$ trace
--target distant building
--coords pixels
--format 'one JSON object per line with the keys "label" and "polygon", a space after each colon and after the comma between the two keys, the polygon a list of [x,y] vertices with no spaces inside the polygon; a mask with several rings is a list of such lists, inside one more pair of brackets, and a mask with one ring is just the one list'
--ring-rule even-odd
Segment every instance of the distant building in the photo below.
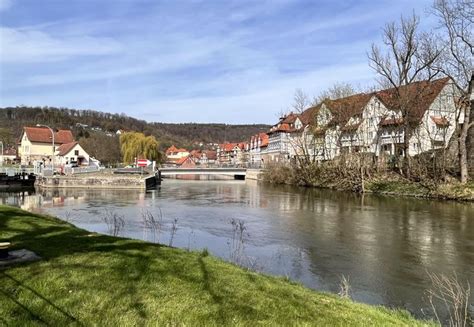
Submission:
{"label": "distant building", "polygon": [[269,135],[266,133],[261,133],[251,136],[250,141],[247,145],[247,149],[249,157],[249,164],[252,166],[263,166],[265,162],[264,156],[267,152],[269,141]]}
{"label": "distant building", "polygon": [[173,145],[167,149],[165,153],[167,158],[167,162],[170,163],[176,163],[177,161],[190,155],[189,151],[183,148],[177,148]]}
{"label": "distant building", "polygon": [[69,165],[88,166],[93,163],[89,155],[82,147],[78,142],[73,142],[69,143],[66,143],[59,146],[56,152],[57,164],[62,165]]}
{"label": "distant building", "polygon": [[248,159],[245,151],[246,145],[245,143],[226,143],[222,144],[219,144],[217,148],[217,160],[220,165],[229,165],[233,166],[238,165],[242,165],[246,164]]}
{"label": "distant building", "polygon": [[24,127],[18,143],[18,155],[20,158],[22,164],[28,165],[33,164],[34,161],[42,161],[48,164],[51,164],[53,155],[59,147],[63,144],[74,142],[73,133],[69,130],[64,130],[62,129],[54,132],[54,149],[53,151],[52,136],[50,129],[43,127]]}
{"label": "distant building", "polygon": [[196,166],[196,162],[193,160],[192,156],[188,155],[190,156],[184,157],[182,158],[177,161],[176,162],[176,166],[180,168],[193,168]]}
{"label": "distant building", "polygon": [[7,148],[3,150],[3,156],[1,152],[0,155],[0,164],[11,163],[13,163],[17,158],[17,150],[13,148]]}
{"label": "distant building", "polygon": [[[449,77],[436,80],[415,82],[401,87],[397,90],[389,89],[368,93],[361,93],[334,100],[327,99],[299,114],[289,113],[268,131],[269,143],[264,155],[270,162],[294,160],[300,156],[305,156],[313,161],[331,160],[342,155],[361,152],[374,155],[376,157],[387,156],[403,156],[406,147],[409,155],[413,156],[426,152],[447,147],[456,127],[462,125],[464,121],[463,115],[457,112],[455,103],[459,96],[459,92]],[[400,110],[398,100],[401,95],[409,104],[404,113]],[[410,135],[405,136],[406,126],[410,126]],[[409,137],[406,144],[405,137]]]}

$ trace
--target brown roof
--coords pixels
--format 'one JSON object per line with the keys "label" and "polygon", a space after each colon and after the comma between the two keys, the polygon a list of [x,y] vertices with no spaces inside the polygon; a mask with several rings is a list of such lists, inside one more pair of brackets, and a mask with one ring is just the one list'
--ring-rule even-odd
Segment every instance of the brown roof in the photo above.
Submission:
{"label": "brown roof", "polygon": [[406,115],[410,122],[416,123],[420,121],[424,114],[429,108],[433,102],[450,79],[448,77],[431,81],[422,81],[416,82],[403,86],[398,89],[392,88],[376,92],[377,96],[386,107],[394,111],[399,112],[406,106],[408,108]]}
{"label": "brown roof", "polygon": [[300,118],[301,122],[305,125],[309,125],[314,123],[315,122],[315,118],[321,106],[321,104],[318,104],[318,105],[310,107],[305,110],[300,114]]}
{"label": "brown roof", "polygon": [[205,153],[207,158],[210,160],[216,160],[217,158],[217,152],[215,151],[208,150],[203,152],[204,153]]}
{"label": "brown roof", "polygon": [[281,118],[281,123],[291,124],[295,122],[298,117],[298,115],[292,112],[287,115]]}
{"label": "brown roof", "polygon": [[[24,132],[27,136],[30,142],[41,143],[52,143],[52,137],[51,132],[48,128],[44,127],[24,127]],[[54,133],[54,140],[55,144],[62,144],[74,142],[74,139],[71,130],[59,130]]]}
{"label": "brown roof", "polygon": [[59,151],[58,155],[60,156],[64,156],[72,150],[78,143],[79,142],[69,142],[71,143],[67,143],[60,145],[57,151]]}
{"label": "brown roof", "polygon": [[347,97],[334,100],[325,100],[324,102],[333,115],[333,119],[331,121],[328,125],[345,125],[351,117],[361,114],[369,101],[372,98],[373,94],[362,93],[353,95]]}

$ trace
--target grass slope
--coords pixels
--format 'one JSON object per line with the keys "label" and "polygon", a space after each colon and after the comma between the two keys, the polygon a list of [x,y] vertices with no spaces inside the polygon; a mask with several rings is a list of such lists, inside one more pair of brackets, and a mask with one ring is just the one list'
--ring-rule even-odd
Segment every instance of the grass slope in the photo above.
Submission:
{"label": "grass slope", "polygon": [[0,240],[11,240],[15,249],[28,248],[40,255],[43,260],[0,271],[0,325],[14,326],[37,325],[97,325],[101,326],[170,325],[337,325],[363,326],[372,325],[383,326],[422,325],[426,322],[413,320],[407,313],[355,303],[329,294],[319,293],[282,279],[250,272],[200,252],[190,252],[135,240],[117,238],[87,232],[55,218],[36,215],[10,207],[0,206]]}

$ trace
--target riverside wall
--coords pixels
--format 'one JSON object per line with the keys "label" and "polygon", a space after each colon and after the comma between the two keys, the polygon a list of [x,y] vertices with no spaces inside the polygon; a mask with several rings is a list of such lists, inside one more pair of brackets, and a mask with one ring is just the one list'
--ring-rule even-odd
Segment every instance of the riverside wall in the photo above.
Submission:
{"label": "riverside wall", "polygon": [[154,178],[154,176],[143,176],[145,177],[137,176],[66,176],[44,177],[38,176],[34,185],[43,188],[72,188],[95,189],[128,189],[145,190],[147,187],[146,178]]}

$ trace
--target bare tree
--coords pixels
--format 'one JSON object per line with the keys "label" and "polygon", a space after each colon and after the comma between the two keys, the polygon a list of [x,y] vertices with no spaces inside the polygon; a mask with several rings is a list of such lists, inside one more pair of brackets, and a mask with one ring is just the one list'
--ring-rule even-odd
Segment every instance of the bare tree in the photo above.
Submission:
{"label": "bare tree", "polygon": [[473,35],[474,27],[474,0],[435,0],[430,11],[438,18],[438,28],[443,32],[437,39],[441,44],[445,45],[442,53],[442,60],[434,63],[432,68],[450,77],[460,93],[460,100],[456,102],[458,117],[463,117],[464,119],[459,135],[458,143],[459,147],[459,161],[461,177],[461,182],[465,183],[469,178],[466,140],[467,141],[469,130],[474,124],[470,119],[471,111],[470,95],[472,91],[472,71],[473,67],[472,63],[474,41]]}
{"label": "bare tree", "polygon": [[345,82],[337,82],[326,90],[322,91],[318,96],[314,97],[312,101],[312,105],[316,105],[322,102],[327,99],[333,100],[342,98],[350,96],[357,93],[357,91],[352,84]]}
{"label": "bare tree", "polygon": [[311,103],[308,96],[302,89],[299,88],[295,90],[295,91],[293,99],[292,110],[296,113],[301,113],[310,106]]}
{"label": "bare tree", "polygon": [[428,42],[428,38],[422,38],[419,30],[419,18],[413,14],[410,18],[401,17],[399,23],[388,23],[383,30],[383,37],[384,51],[374,44],[368,56],[370,66],[380,75],[379,82],[383,87],[388,85],[392,88],[391,109],[397,112],[401,115],[402,124],[401,128],[404,135],[403,149],[405,174],[410,177],[409,141],[413,131],[416,127],[412,111],[416,104],[425,92],[429,83],[420,83],[416,89],[408,92],[406,86],[415,82],[423,80],[429,81],[435,78],[439,72],[430,69],[440,57],[441,51]]}

